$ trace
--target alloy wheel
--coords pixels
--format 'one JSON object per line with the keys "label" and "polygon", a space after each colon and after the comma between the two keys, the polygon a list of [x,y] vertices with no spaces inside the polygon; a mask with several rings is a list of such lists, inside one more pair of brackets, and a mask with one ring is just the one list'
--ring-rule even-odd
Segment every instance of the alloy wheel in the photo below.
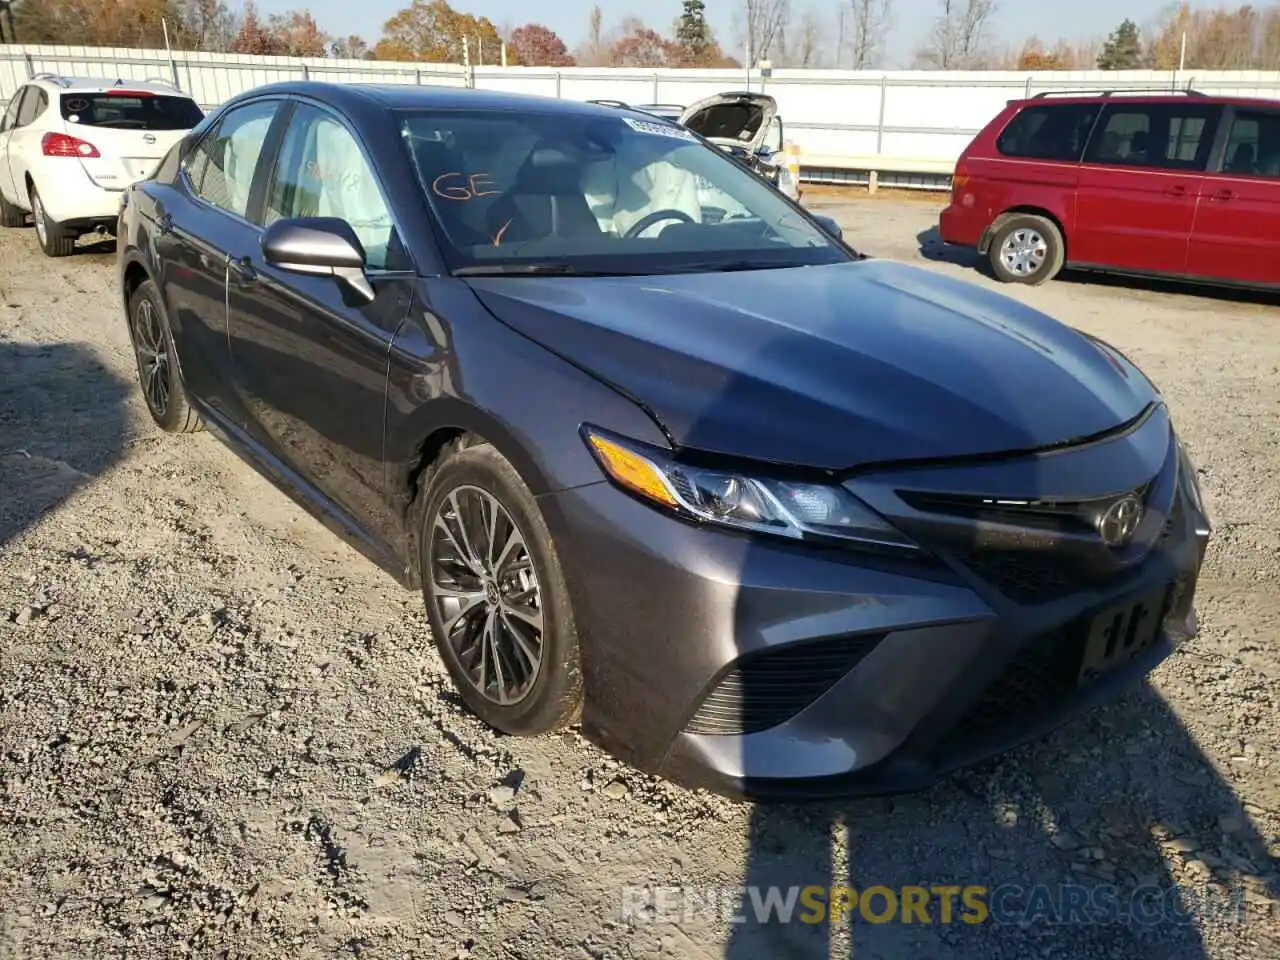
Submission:
{"label": "alloy wheel", "polygon": [[1033,275],[1041,269],[1048,254],[1048,244],[1044,237],[1034,229],[1028,228],[1013,230],[1001,245],[1000,256],[1002,261],[1011,274],[1024,277]]}
{"label": "alloy wheel", "polygon": [[133,326],[133,337],[143,392],[152,413],[162,419],[168,411],[171,387],[170,378],[171,366],[165,338],[158,313],[149,299],[139,299]]}
{"label": "alloy wheel", "polygon": [[525,537],[506,508],[491,494],[477,486],[458,486],[442,500],[431,525],[430,594],[443,629],[442,641],[449,645],[474,689],[489,701],[503,706],[518,703],[528,694],[538,676],[542,661],[544,626],[542,596]]}
{"label": "alloy wheel", "polygon": [[42,201],[38,193],[33,191],[31,196],[32,208],[32,215],[37,236],[39,241],[42,246],[47,246],[48,241],[47,230],[47,226]]}

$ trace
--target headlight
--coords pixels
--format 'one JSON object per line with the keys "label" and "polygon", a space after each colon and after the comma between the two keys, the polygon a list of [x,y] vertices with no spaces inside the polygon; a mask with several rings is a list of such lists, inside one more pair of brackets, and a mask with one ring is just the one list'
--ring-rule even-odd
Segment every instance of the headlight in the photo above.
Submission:
{"label": "headlight", "polygon": [[631,444],[586,428],[586,441],[606,474],[621,487],[655,505],[685,517],[751,532],[771,534],[798,540],[835,540],[900,551],[915,551],[919,548],[853,495],[838,486],[787,481],[734,472],[697,468],[674,462],[657,451]]}

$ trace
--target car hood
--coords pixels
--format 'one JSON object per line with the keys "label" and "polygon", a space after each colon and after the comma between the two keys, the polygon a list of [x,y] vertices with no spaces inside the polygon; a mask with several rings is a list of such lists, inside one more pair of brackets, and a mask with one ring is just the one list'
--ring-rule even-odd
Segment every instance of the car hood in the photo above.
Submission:
{"label": "car hood", "polygon": [[1158,394],[1148,380],[1121,355],[1040,313],[994,291],[902,264],[875,259],[832,265],[740,272],[621,278],[525,277],[471,279],[468,283],[497,318],[646,406],[679,447],[837,471],[871,463],[1018,452],[1071,442],[1114,429],[1138,415]]}

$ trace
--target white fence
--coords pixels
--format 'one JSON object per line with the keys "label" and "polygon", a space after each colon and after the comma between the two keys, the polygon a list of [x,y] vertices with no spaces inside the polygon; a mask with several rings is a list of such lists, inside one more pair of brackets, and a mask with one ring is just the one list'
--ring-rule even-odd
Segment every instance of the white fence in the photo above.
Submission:
{"label": "white fence", "polygon": [[207,109],[253,86],[285,79],[441,85],[522,92],[576,99],[610,98],[635,103],[687,103],[725,89],[762,89],[777,99],[787,138],[799,145],[807,179],[857,180],[871,170],[898,175],[905,186],[949,176],[956,158],[972,136],[1010,100],[1046,91],[1193,87],[1206,92],[1280,98],[1280,71],[1186,72],[1179,74],[1155,71],[995,72],[777,70],[765,78],[759,71],[602,68],[519,68],[238,55],[154,50],[31,45],[0,45],[0,102],[7,101],[22,82],[41,72],[129,79],[162,78],[183,88]]}

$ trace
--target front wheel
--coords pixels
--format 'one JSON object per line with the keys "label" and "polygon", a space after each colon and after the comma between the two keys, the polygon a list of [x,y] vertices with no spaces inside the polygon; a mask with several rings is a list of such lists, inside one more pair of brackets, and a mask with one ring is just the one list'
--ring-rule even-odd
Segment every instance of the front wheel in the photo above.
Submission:
{"label": "front wheel", "polygon": [[136,358],[140,386],[152,420],[163,430],[170,433],[191,433],[199,431],[202,425],[197,414],[188,401],[179,373],[173,336],[167,319],[160,306],[158,290],[152,281],[146,280],[137,287],[129,301],[129,331]]}
{"label": "front wheel", "polygon": [[1046,282],[1058,274],[1063,266],[1065,250],[1062,235],[1055,223],[1046,217],[1030,214],[1012,214],[997,223],[988,252],[990,264],[995,277],[1000,281],[1036,285]]}
{"label": "front wheel", "polygon": [[454,444],[441,455],[426,484],[419,541],[424,597],[433,636],[455,686],[469,708],[487,724],[510,735],[534,736],[568,726],[580,717],[583,695],[579,646],[566,583],[555,546],[537,502],[512,465],[489,443],[466,446]]}

